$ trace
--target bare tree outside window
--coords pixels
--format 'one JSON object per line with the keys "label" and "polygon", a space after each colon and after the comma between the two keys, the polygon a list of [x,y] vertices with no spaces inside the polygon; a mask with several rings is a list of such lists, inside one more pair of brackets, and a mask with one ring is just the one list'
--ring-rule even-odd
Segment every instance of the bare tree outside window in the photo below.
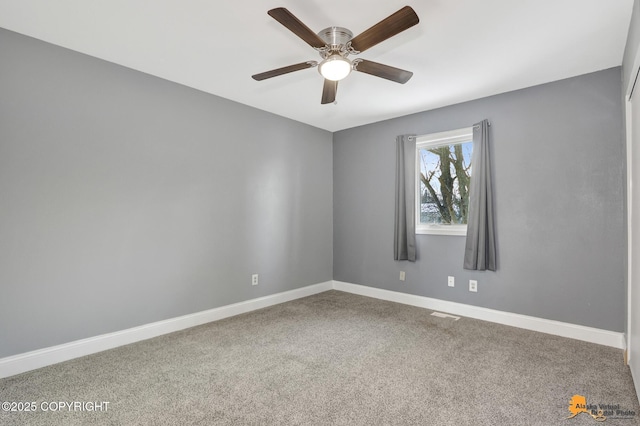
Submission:
{"label": "bare tree outside window", "polygon": [[420,173],[419,177],[420,185],[419,191],[420,201],[420,224],[460,225],[467,224],[469,200],[469,191],[471,176],[471,164],[472,142],[468,142],[429,147],[418,147]]}

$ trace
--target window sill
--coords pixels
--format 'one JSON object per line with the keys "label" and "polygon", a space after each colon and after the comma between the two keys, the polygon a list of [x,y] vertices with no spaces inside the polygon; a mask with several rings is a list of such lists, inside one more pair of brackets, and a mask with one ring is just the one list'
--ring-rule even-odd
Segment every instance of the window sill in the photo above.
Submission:
{"label": "window sill", "polygon": [[433,235],[441,235],[462,236],[466,236],[467,230],[467,226],[432,226],[426,227],[416,228],[415,233],[418,235],[422,234]]}

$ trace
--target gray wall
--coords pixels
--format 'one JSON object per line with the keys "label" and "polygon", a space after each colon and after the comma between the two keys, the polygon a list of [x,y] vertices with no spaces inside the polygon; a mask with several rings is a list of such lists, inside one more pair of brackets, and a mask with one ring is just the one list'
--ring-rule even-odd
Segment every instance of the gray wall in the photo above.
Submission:
{"label": "gray wall", "polygon": [[[621,98],[621,71],[620,67],[565,80],[334,133],[334,280],[354,283],[620,332],[624,330],[626,295],[624,279],[625,239],[623,200],[625,155]],[[466,127],[485,118],[491,121],[499,269],[496,273],[462,270],[465,237],[417,235],[418,262],[393,262],[395,136],[406,133],[424,134]],[[468,279],[478,279],[478,293],[468,292]],[[447,275],[456,276],[456,288],[447,287]],[[406,271],[406,282],[398,281],[399,270]]]}
{"label": "gray wall", "polygon": [[[622,127],[620,67],[610,70],[339,132],[333,135],[314,128],[0,29],[0,358],[329,280],[339,280],[622,332],[625,312],[623,198],[624,149]],[[499,272],[472,272],[461,269],[464,237],[418,235],[419,261],[414,263],[392,261],[395,135],[406,133],[422,134],[468,126],[484,118],[492,122],[499,261]],[[468,278],[480,281],[477,295],[467,292]],[[260,273],[260,286],[250,286],[251,273]],[[456,288],[446,287],[447,274],[457,277]],[[407,271],[407,282],[398,282],[398,271]]]}
{"label": "gray wall", "polygon": [[[6,356],[233,303],[332,279],[332,137],[331,133],[0,29],[0,357]],[[260,273],[260,285],[251,287],[250,274]]]}

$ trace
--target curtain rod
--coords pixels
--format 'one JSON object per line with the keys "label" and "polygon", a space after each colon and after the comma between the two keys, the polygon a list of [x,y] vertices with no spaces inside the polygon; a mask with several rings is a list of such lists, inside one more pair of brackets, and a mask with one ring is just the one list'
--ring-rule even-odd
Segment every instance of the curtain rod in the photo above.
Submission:
{"label": "curtain rod", "polygon": [[[479,127],[481,125],[478,124],[476,125],[474,125],[473,128]],[[488,122],[488,126],[491,126],[491,122]]]}
{"label": "curtain rod", "polygon": [[[408,136],[409,141],[410,140],[415,139],[419,136]],[[479,124],[475,125],[471,127],[475,128],[479,127]],[[491,126],[491,122],[488,122],[488,126]]]}

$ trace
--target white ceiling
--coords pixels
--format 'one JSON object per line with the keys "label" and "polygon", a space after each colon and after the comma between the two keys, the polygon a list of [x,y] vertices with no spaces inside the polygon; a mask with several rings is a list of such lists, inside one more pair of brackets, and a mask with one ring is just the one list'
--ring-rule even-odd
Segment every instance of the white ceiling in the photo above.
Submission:
{"label": "white ceiling", "polygon": [[[321,128],[334,131],[487,96],[621,65],[634,0],[281,0],[246,0],[242,1],[200,0],[0,0],[0,27],[33,37]],[[267,14],[268,9],[284,6],[315,32],[330,26],[345,26],[356,35],[407,4],[414,8],[420,19],[418,25],[362,53],[359,57],[413,71],[413,79],[402,85],[361,73],[353,73],[339,84],[337,104],[321,105],[322,79],[315,67],[256,83],[250,76],[269,69],[320,58],[314,50]]]}

